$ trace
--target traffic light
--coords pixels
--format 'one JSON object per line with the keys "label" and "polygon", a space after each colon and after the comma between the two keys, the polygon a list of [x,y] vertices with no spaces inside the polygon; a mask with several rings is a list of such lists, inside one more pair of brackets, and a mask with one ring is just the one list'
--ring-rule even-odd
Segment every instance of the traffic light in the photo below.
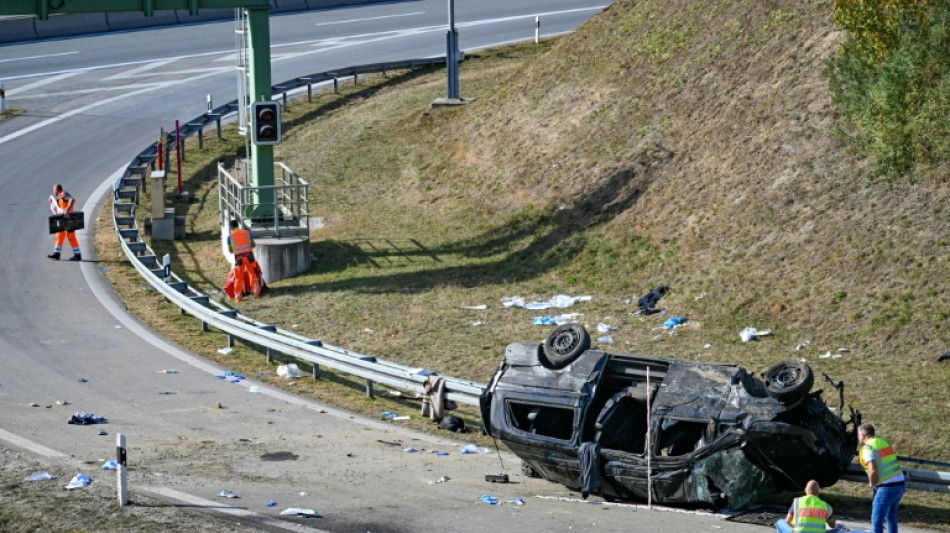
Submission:
{"label": "traffic light", "polygon": [[280,106],[278,102],[272,101],[259,101],[253,103],[251,108],[252,130],[253,134],[252,139],[255,145],[273,145],[278,144],[281,140],[281,127]]}

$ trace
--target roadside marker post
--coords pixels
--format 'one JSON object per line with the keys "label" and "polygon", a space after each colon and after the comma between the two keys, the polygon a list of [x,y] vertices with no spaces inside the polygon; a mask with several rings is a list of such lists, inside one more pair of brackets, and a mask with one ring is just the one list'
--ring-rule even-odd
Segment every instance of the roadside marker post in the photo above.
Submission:
{"label": "roadside marker post", "polygon": [[127,483],[127,474],[126,463],[127,459],[126,450],[126,439],[125,434],[117,434],[116,443],[117,480],[117,490],[119,505],[120,507],[128,504]]}
{"label": "roadside marker post", "polygon": [[536,15],[535,22],[535,43],[538,44],[540,40],[540,17]]}

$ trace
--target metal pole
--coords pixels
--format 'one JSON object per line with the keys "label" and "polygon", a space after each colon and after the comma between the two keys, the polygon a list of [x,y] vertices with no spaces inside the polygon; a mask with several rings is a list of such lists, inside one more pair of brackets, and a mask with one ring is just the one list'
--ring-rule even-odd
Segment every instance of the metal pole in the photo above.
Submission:
{"label": "metal pole", "polygon": [[447,77],[447,98],[456,100],[459,99],[458,47],[458,33],[455,27],[455,23],[454,0],[448,0],[448,16],[449,28],[447,34],[447,50],[446,55]]}
{"label": "metal pole", "polygon": [[127,483],[127,472],[126,465],[127,461],[126,446],[126,439],[125,434],[117,434],[116,443],[117,480],[117,494],[120,507],[128,504]]}
{"label": "metal pole", "polygon": [[179,121],[176,119],[175,126],[175,139],[176,145],[177,167],[177,196],[182,197],[182,179],[181,175],[182,149],[182,144],[180,134]]}
{"label": "metal pole", "polygon": [[646,450],[647,462],[648,486],[648,508],[652,509],[652,467],[651,463],[652,449],[651,414],[651,401],[650,378],[650,370],[648,365],[646,371],[647,416]]}

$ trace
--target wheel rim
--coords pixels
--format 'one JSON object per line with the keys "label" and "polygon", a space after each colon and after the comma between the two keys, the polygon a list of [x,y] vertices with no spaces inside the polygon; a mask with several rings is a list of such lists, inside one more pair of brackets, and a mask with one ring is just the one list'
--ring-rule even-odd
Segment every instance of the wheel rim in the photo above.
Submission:
{"label": "wheel rim", "polygon": [[562,355],[570,352],[579,342],[579,337],[572,331],[563,331],[552,340],[552,348],[558,353]]}
{"label": "wheel rim", "polygon": [[788,387],[797,384],[801,378],[801,373],[799,369],[794,367],[784,366],[776,371],[773,376],[773,383],[780,387]]}

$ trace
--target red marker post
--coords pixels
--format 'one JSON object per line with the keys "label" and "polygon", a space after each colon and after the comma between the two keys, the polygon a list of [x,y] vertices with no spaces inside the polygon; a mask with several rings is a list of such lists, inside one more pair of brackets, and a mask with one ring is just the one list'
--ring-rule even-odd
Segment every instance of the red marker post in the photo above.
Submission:
{"label": "red marker post", "polygon": [[179,122],[177,119],[175,125],[176,132],[175,136],[176,144],[177,168],[178,179],[177,182],[177,197],[182,197],[183,193],[182,181],[181,174],[182,174],[181,167],[181,142],[180,135]]}

